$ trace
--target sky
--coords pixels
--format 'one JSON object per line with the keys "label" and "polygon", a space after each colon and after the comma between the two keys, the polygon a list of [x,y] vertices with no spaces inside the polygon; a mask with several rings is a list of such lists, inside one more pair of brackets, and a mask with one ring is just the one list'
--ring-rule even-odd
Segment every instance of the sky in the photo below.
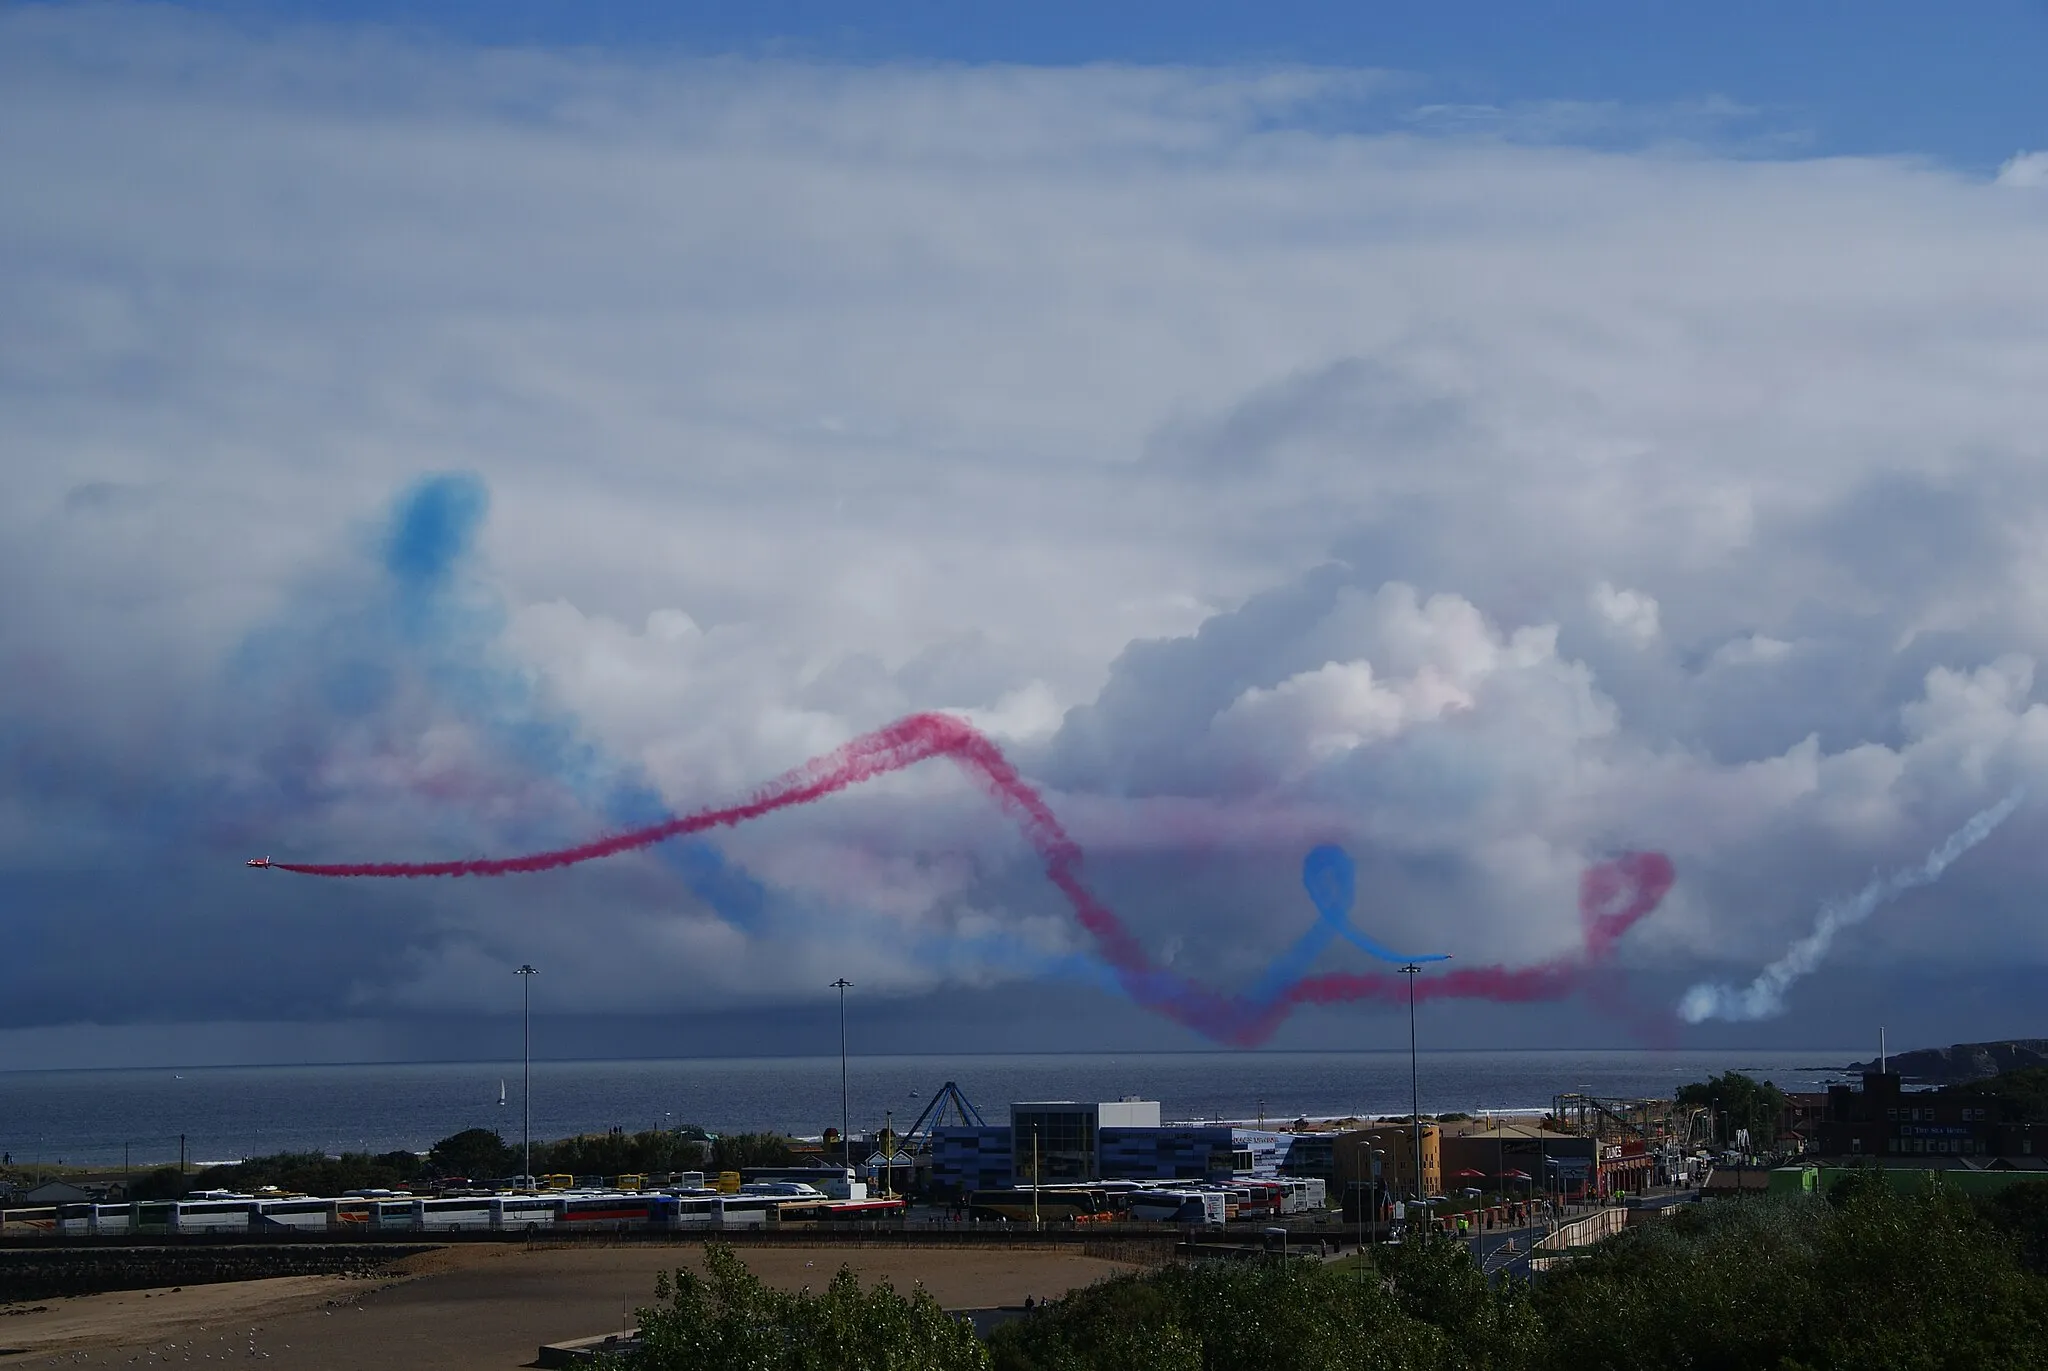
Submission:
{"label": "sky", "polygon": [[[1984,4],[1962,23],[1902,5],[1214,7],[753,7],[230,4],[0,7],[0,583],[0,1060],[19,1066],[431,1058],[500,1052],[529,961],[544,1056],[831,1051],[838,976],[875,1051],[1210,1047],[1188,986],[1252,995],[1281,968],[1386,978],[1364,941],[1520,974],[1572,969],[1533,1003],[1432,999],[1423,1028],[1439,1046],[1860,1045],[2038,1035],[2048,723],[2035,678],[2048,643],[2048,108],[2037,97],[2048,7]],[[971,721],[1044,797],[1149,971],[1120,974],[976,774],[936,758],[731,829],[553,873],[479,881],[328,881],[242,865],[505,856],[742,798],[787,770],[919,711]],[[1632,851],[1668,857],[1671,889],[1589,966],[1581,881]],[[1390,1048],[1406,1037],[1401,1005],[1371,1002],[1276,1013],[1273,1046]],[[1302,880],[1305,854],[1332,844],[1356,871],[1343,935]],[[1747,986],[1771,964],[1794,967],[1732,1022],[1679,1017],[1696,985]]]}

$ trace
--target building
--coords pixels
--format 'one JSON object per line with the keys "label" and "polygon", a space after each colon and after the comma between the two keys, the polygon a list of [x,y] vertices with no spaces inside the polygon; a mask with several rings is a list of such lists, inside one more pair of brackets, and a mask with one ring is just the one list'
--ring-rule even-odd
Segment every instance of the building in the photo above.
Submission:
{"label": "building", "polygon": [[1102,1129],[1159,1129],[1161,1111],[1158,1102],[1128,1097],[1116,1102],[1090,1103],[1067,1101],[1017,1103],[1011,1106],[1011,1146],[1018,1179],[1050,1182],[1102,1179],[1100,1159]]}
{"label": "building", "polygon": [[1820,1127],[1828,1117],[1829,1095],[1825,1092],[1784,1092],[1784,1104],[1777,1119],[1776,1141],[1779,1146],[1798,1152],[1816,1151]]}
{"label": "building", "polygon": [[[1629,1141],[1602,1143],[1595,1138],[1552,1131],[1533,1124],[1472,1120],[1443,1125],[1442,1166],[1449,1183],[1505,1191],[1527,1187],[1535,1193],[1575,1193],[1606,1188],[1636,1190],[1647,1188],[1650,1159],[1637,1141],[1633,1157],[1624,1157]],[[1643,1173],[1639,1184],[1635,1172]]]}
{"label": "building", "polygon": [[1103,1178],[1137,1180],[1229,1180],[1237,1171],[1236,1130],[1226,1125],[1186,1125],[1153,1127],[1104,1127],[1100,1133],[1099,1175]]}
{"label": "building", "polygon": [[1225,1124],[1161,1124],[1158,1102],[1129,1099],[1112,1102],[1025,1102],[1012,1105],[1009,1125],[936,1127],[931,1134],[931,1185],[937,1192],[955,1194],[1020,1184],[1096,1180],[1228,1181],[1234,1178],[1270,1178],[1282,1175],[1293,1137],[1276,1131],[1238,1128]]}
{"label": "building", "polygon": [[1015,1183],[1014,1157],[1009,1126],[979,1126],[938,1127],[932,1130],[930,1184],[934,1191],[950,1195],[964,1195],[976,1190],[1004,1188]]}
{"label": "building", "polygon": [[1951,1096],[1932,1091],[1904,1091],[1900,1074],[1889,1072],[1865,1072],[1861,1089],[1843,1084],[1829,1088],[1827,1116],[1818,1126],[1819,1153],[1830,1158],[1862,1158],[1884,1163],[1942,1164],[1940,1159],[1959,1159],[1965,1165],[2002,1157],[2021,1163],[2048,1152],[2048,1125],[2003,1120],[1996,1101],[1982,1097]]}
{"label": "building", "polygon": [[[1413,1124],[1389,1123],[1337,1134],[1332,1143],[1334,1172],[1331,1177],[1333,1197],[1352,1195],[1357,1188],[1370,1188],[1377,1178],[1390,1196],[1401,1197],[1416,1195],[1416,1134]],[[1441,1135],[1438,1124],[1424,1123],[1420,1129],[1422,1195],[1442,1194]],[[1373,1156],[1378,1153],[1379,1168],[1375,1174]]]}

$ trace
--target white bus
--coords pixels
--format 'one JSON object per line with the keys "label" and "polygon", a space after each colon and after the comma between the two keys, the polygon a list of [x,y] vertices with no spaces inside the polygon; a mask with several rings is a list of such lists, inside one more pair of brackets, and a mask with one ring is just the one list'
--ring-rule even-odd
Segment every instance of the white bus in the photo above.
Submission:
{"label": "white bus", "polygon": [[492,1226],[492,1196],[471,1196],[416,1200],[412,1202],[414,1227],[421,1231],[489,1231]]}
{"label": "white bus", "polygon": [[413,1198],[377,1199],[370,1202],[373,1207],[371,1226],[380,1231],[409,1231],[418,1227],[418,1216]]}
{"label": "white bus", "polygon": [[295,1197],[284,1199],[269,1199],[257,1201],[252,1208],[250,1226],[258,1231],[286,1229],[296,1230],[325,1231],[337,1225],[337,1205],[345,1203],[322,1198]]}
{"label": "white bus", "polygon": [[8,1236],[43,1235],[55,1233],[58,1229],[58,1211],[54,1205],[24,1208],[0,1209],[0,1233]]}
{"label": "white bus", "polygon": [[252,1197],[221,1198],[215,1197],[177,1201],[154,1201],[137,1203],[131,1229],[139,1233],[247,1232],[250,1226],[250,1212],[255,1203]]}
{"label": "white bus", "polygon": [[792,1201],[786,1196],[764,1195],[725,1195],[717,1198],[715,1226],[721,1228],[741,1228],[764,1227],[779,1222],[782,1206]]}
{"label": "white bus", "polygon": [[494,1196],[490,1201],[492,1227],[502,1231],[535,1231],[556,1226],[562,1202],[557,1196],[524,1195]]}
{"label": "white bus", "polygon": [[1128,1215],[1133,1220],[1222,1227],[1226,1221],[1227,1194],[1211,1191],[1158,1189],[1135,1192],[1130,1196]]}

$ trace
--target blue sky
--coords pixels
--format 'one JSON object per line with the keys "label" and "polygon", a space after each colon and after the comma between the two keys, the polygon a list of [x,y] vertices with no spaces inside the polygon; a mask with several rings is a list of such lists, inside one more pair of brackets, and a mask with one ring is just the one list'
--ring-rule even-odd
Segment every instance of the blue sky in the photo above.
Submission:
{"label": "blue sky", "polygon": [[769,54],[865,62],[896,59],[1041,64],[1102,62],[1228,64],[1264,61],[1394,69],[1416,77],[1416,103],[1503,105],[1556,101],[1660,105],[1725,99],[1754,112],[1742,132],[1784,135],[1783,151],[1799,154],[1910,154],[1987,172],[2018,151],[2048,143],[2048,100],[2041,95],[2048,52],[2048,4],[2041,0],[1982,0],[1954,7],[1903,0],[1725,0],[1721,3],[1671,4],[1640,0],[1571,0],[1565,3],[1308,3],[1286,0],[1260,4],[1164,3],[837,4],[800,0],[718,5],[669,4],[640,0],[445,0],[424,4],[394,0],[213,0],[193,7],[236,15],[387,25],[480,43],[629,49],[653,45],[697,53]]}

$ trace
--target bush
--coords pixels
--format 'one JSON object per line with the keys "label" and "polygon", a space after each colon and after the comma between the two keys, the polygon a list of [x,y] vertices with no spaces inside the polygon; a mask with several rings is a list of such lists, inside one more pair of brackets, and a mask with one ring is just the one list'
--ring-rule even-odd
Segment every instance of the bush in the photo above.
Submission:
{"label": "bush", "polygon": [[267,1186],[286,1191],[331,1197],[352,1189],[403,1188],[421,1176],[424,1168],[420,1158],[409,1152],[399,1151],[382,1154],[346,1153],[334,1158],[317,1153],[282,1153],[209,1168],[180,1178],[176,1168],[164,1168],[150,1174],[131,1191],[133,1198],[176,1198],[188,1192],[215,1189],[246,1192]]}
{"label": "bush", "polygon": [[764,1166],[786,1166],[793,1163],[796,1155],[789,1138],[771,1133],[723,1135],[712,1143],[710,1169],[717,1171],[738,1171],[745,1167]]}
{"label": "bush", "polygon": [[989,1358],[969,1325],[946,1314],[922,1288],[901,1296],[885,1281],[866,1288],[843,1266],[822,1293],[774,1291],[753,1276],[728,1245],[713,1243],[706,1248],[706,1277],[684,1270],[658,1280],[655,1306],[638,1311],[641,1347],[621,1360],[623,1365],[645,1371],[986,1371]]}
{"label": "bush", "polygon": [[702,1169],[706,1154],[706,1145],[677,1131],[648,1131],[629,1135],[621,1133],[585,1135],[534,1146],[535,1173],[614,1176],[631,1173],[643,1174]]}

